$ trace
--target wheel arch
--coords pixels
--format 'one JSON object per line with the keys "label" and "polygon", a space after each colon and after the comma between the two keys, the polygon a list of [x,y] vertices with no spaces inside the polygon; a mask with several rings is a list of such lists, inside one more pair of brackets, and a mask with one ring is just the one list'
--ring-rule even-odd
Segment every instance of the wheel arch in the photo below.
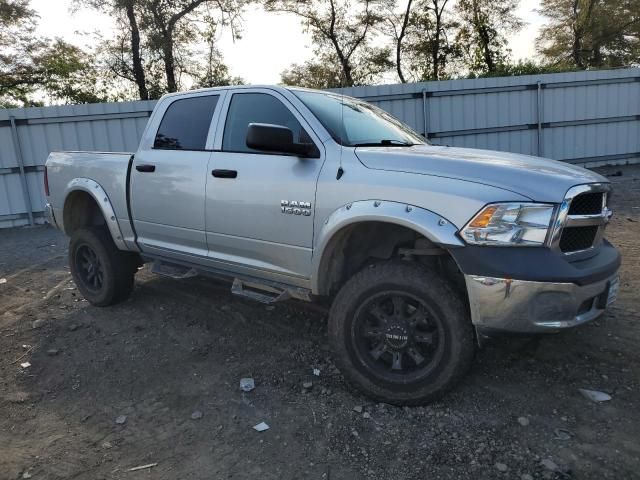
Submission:
{"label": "wheel arch", "polygon": [[329,295],[337,284],[344,280],[345,256],[350,253],[344,251],[347,245],[355,239],[364,239],[368,248],[373,249],[375,258],[390,258],[398,246],[411,240],[410,235],[422,239],[427,246],[447,250],[464,245],[457,235],[457,227],[445,218],[431,211],[411,205],[395,202],[373,200],[355,202],[341,207],[328,216],[318,234],[313,256],[311,281],[312,293],[319,295]]}
{"label": "wheel arch", "polygon": [[66,235],[70,236],[79,228],[90,226],[106,226],[117,248],[123,250],[128,250],[124,242],[114,209],[105,190],[96,181],[86,178],[75,178],[69,183],[65,192],[65,199],[63,205],[62,228]]}

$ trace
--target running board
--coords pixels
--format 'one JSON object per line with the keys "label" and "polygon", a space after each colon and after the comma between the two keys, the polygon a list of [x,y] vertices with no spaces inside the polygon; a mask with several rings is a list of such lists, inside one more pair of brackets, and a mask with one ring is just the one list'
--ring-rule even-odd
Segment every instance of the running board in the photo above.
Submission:
{"label": "running board", "polygon": [[245,297],[262,303],[269,304],[290,299],[291,295],[288,290],[269,285],[246,281],[236,278],[233,282],[231,292],[236,295]]}
{"label": "running board", "polygon": [[243,276],[223,270],[204,267],[188,263],[184,264],[158,258],[143,256],[144,261],[153,262],[151,272],[177,279],[184,279],[200,275],[226,281],[233,279],[231,293],[263,303],[270,304],[290,299],[296,299],[306,301],[312,301],[312,295],[309,289],[263,279],[251,276]]}
{"label": "running board", "polygon": [[166,263],[159,260],[155,260],[152,267],[152,272],[158,274],[170,277],[174,279],[184,279],[194,277],[198,275],[198,273],[195,269],[180,265],[171,263]]}

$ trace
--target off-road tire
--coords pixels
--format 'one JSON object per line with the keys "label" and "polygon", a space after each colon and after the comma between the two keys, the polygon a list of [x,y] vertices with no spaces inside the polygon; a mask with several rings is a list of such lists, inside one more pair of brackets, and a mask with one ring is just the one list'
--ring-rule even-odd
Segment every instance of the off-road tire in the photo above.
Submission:
{"label": "off-road tire", "polygon": [[[85,299],[93,305],[102,307],[112,305],[126,300],[134,289],[134,277],[139,265],[139,260],[137,255],[119,250],[115,245],[108,230],[102,228],[90,227],[77,229],[72,235],[69,246],[69,264],[72,275],[78,289]],[[100,287],[91,286],[82,267],[77,259],[82,253],[93,251],[102,271]]]}
{"label": "off-road tire", "polygon": [[[347,380],[366,395],[382,402],[400,405],[420,405],[436,400],[458,383],[471,366],[475,348],[473,329],[466,304],[445,279],[418,264],[402,261],[389,261],[366,267],[347,281],[335,298],[330,311],[329,322],[329,339],[337,365]],[[421,300],[434,317],[439,316],[439,339],[444,343],[439,348],[440,354],[429,369],[425,369],[424,377],[404,383],[400,378],[385,377],[384,373],[370,367],[360,353],[354,339],[357,335],[354,317],[371,298],[378,298],[386,292],[403,292]],[[380,337],[387,341],[387,334]]]}

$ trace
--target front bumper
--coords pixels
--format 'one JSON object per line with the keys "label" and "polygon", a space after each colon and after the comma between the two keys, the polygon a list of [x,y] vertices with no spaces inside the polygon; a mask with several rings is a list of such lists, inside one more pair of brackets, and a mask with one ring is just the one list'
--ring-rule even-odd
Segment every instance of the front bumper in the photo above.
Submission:
{"label": "front bumper", "polygon": [[528,281],[472,275],[464,275],[469,296],[472,320],[478,330],[488,334],[493,332],[532,333],[551,332],[580,325],[596,318],[604,312],[609,302],[615,299],[615,290],[618,285],[617,273],[606,279],[586,285],[579,285],[572,283],[563,283]]}

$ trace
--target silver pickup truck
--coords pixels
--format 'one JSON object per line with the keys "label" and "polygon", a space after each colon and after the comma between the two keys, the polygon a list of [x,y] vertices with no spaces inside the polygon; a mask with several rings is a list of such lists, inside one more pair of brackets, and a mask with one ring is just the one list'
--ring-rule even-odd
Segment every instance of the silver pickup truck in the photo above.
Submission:
{"label": "silver pickup truck", "polygon": [[507,153],[435,146],[384,111],[362,101],[328,92],[279,87],[228,87],[167,95],[157,103],[136,153],[53,152],[46,162],[45,183],[49,221],[71,238],[69,252],[70,269],[80,292],[94,305],[107,306],[126,299],[133,290],[135,273],[144,262],[153,263],[152,271],[181,279],[198,274],[232,279],[232,292],[266,303],[295,298],[313,302],[330,298],[329,337],[337,364],[350,382],[375,399],[396,404],[419,404],[433,400],[455,385],[470,367],[476,346],[492,334],[554,332],[596,319],[617,296],[620,255],[603,236],[611,212],[607,206],[611,186],[604,177],[579,167],[544,159]]}

